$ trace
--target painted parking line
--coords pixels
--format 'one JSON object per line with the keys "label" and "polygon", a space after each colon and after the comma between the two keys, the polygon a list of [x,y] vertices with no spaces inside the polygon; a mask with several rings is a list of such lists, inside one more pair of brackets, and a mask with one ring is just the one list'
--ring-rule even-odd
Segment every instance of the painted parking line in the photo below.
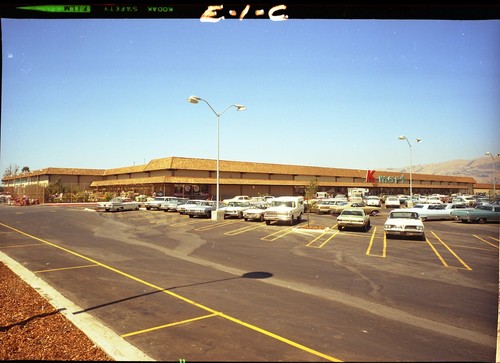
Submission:
{"label": "painted parking line", "polygon": [[[465,263],[445,242],[432,231],[431,232],[438,241],[462,264],[466,270],[472,270],[472,268]],[[431,247],[443,264],[447,267],[449,267],[448,262],[447,264],[445,260],[437,251],[437,250],[432,244],[429,239],[426,239],[427,242]]]}
{"label": "painted parking line", "polygon": [[210,224],[206,226],[201,227],[194,229],[197,231],[204,231],[219,228],[228,225],[236,223],[239,223],[239,220],[230,220],[228,221],[227,221]]}
{"label": "painted parking line", "polygon": [[[500,249],[499,248],[498,244],[494,244],[476,235],[472,235],[476,238],[483,242],[496,248],[496,249]],[[499,240],[492,237],[489,237],[497,241],[498,242]]]}
{"label": "painted parking line", "polygon": [[371,252],[375,238],[376,234],[377,227],[374,227],[370,240],[366,253],[367,256],[381,257],[385,258],[386,257],[387,245],[387,240],[385,232],[383,234],[383,240],[382,253],[380,254],[374,254]]}
{"label": "painted parking line", "polygon": [[34,246],[45,246],[44,244],[40,243],[32,243],[30,244],[21,244],[11,245],[1,246],[2,250],[4,248],[18,248]]}
{"label": "painted parking line", "polygon": [[277,231],[263,237],[260,239],[262,240],[271,242],[283,237],[292,232],[294,228],[292,227],[288,227],[290,228],[280,229]]}
{"label": "painted parking line", "polygon": [[72,266],[73,267],[57,268],[49,269],[34,271],[33,272],[37,274],[50,272],[61,271],[77,269],[83,268],[94,267],[99,267],[99,265],[95,264],[89,264],[91,265]]}
{"label": "painted parking line", "polygon": [[241,326],[262,334],[289,345],[295,348],[330,361],[339,362],[343,362],[339,359],[313,349],[294,341],[288,339],[284,337],[273,333],[269,331],[226,314],[215,310],[209,307],[176,293],[161,287],[135,276],[100,262],[96,260],[69,249],[43,239],[37,237],[5,224],[0,223],[0,225],[29,238],[63,251],[74,256],[81,258],[94,264],[144,285],[159,291],[193,306],[197,307],[210,313],[210,314],[203,317],[194,318],[197,319],[212,316],[216,316],[234,323]]}
{"label": "painted parking line", "polygon": [[253,223],[244,227],[238,228],[238,229],[226,232],[223,234],[233,236],[260,228],[265,227],[266,225],[264,222],[255,224]]}
{"label": "painted parking line", "polygon": [[167,328],[184,324],[204,319],[212,317],[217,317],[218,315],[213,313],[211,314],[210,314],[177,322],[166,324],[161,325],[141,330],[127,333],[120,336],[123,338],[128,337],[140,334],[142,334],[161,329]]}
{"label": "painted parking line", "polygon": [[318,248],[322,248],[324,246],[334,238],[339,232],[337,229],[335,232],[331,232],[327,231],[323,232],[307,244],[305,245],[308,247]]}

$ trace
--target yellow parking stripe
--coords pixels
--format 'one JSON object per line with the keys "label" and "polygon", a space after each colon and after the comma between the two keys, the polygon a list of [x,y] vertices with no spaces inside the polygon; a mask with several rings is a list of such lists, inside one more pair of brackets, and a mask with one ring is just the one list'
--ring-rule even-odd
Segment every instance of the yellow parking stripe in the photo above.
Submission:
{"label": "yellow parking stripe", "polygon": [[[339,231],[335,231],[337,232],[324,232],[322,233],[314,239],[307,244],[305,245],[308,247],[318,248],[322,248],[325,245],[339,233]],[[322,238],[326,236],[330,236],[326,238],[326,240],[318,245],[312,245],[316,242],[321,242]]]}
{"label": "yellow parking stripe", "polygon": [[223,221],[225,222],[220,222],[215,224],[211,224],[201,227],[194,229],[197,231],[202,231],[209,230],[221,227],[227,225],[228,225],[240,222],[238,221]]}
{"label": "yellow parking stripe", "polygon": [[147,286],[192,305],[225,319],[270,337],[294,347],[330,361],[341,362],[341,360],[307,347],[301,344],[280,336],[251,324],[245,322],[208,307],[176,293],[134,276],[105,264],[99,262],[95,260],[63,247],[42,239],[21,231],[13,227],[0,223],[0,225],[5,227],[18,233],[68,253],[98,265],[106,269]]}
{"label": "yellow parking stripe", "polygon": [[436,238],[439,242],[443,244],[456,259],[468,270],[472,270],[472,268],[467,265],[449,246],[445,243],[432,231],[431,232]]}
{"label": "yellow parking stripe", "polygon": [[282,229],[281,229],[271,234],[265,236],[261,238],[261,240],[270,241],[272,242],[273,241],[280,238],[285,236],[293,231],[293,227],[288,227],[290,228]]}
{"label": "yellow parking stripe", "polygon": [[496,248],[497,249],[499,249],[499,246],[489,242],[482,238],[476,235],[472,235],[476,238]]}
{"label": "yellow parking stripe", "polygon": [[23,247],[38,246],[45,246],[44,244],[38,243],[33,243],[31,244],[24,244],[18,245],[20,244],[13,245],[1,246],[1,248],[19,248]]}
{"label": "yellow parking stripe", "polygon": [[383,234],[383,246],[382,255],[377,255],[371,254],[371,251],[376,233],[377,227],[374,227],[374,229],[371,236],[368,248],[367,247],[366,255],[381,257],[386,258],[387,242],[385,231]]}
{"label": "yellow parking stripe", "polygon": [[427,243],[431,248],[437,256],[441,261],[442,263],[445,267],[449,267],[445,260],[444,259],[439,253],[430,241],[426,237],[426,241]]}
{"label": "yellow parking stripe", "polygon": [[265,223],[259,223],[256,225],[252,224],[252,225],[247,226],[231,231],[226,232],[223,234],[228,235],[230,235],[231,236],[243,233],[249,231],[264,227],[265,225]]}
{"label": "yellow parking stripe", "polygon": [[34,271],[34,273],[44,273],[49,272],[60,271],[76,269],[92,267],[98,267],[98,265],[96,264],[92,264],[90,265],[74,266],[72,267],[58,268],[42,270]]}
{"label": "yellow parking stripe", "polygon": [[170,327],[179,325],[184,324],[195,321],[208,318],[211,317],[215,317],[219,315],[215,314],[209,314],[204,316],[203,316],[173,323],[167,324],[162,325],[150,328],[137,331],[124,334],[121,335],[122,338],[128,337],[153,331]]}

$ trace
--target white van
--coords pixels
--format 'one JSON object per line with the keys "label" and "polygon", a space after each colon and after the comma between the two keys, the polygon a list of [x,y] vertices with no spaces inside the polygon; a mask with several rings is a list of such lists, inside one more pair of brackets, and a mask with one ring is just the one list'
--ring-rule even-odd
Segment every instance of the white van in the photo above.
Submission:
{"label": "white van", "polygon": [[268,208],[264,212],[264,219],[267,225],[274,221],[280,221],[287,222],[291,225],[293,225],[295,220],[299,223],[302,219],[302,216],[304,212],[304,198],[301,196],[283,196],[281,197],[277,197],[272,200]]}

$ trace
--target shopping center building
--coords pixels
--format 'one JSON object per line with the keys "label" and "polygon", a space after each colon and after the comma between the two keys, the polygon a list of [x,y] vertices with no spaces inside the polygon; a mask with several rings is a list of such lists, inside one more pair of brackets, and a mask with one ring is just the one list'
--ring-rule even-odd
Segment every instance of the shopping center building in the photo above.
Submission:
{"label": "shopping center building", "polygon": [[[219,182],[221,199],[228,198],[238,195],[258,196],[263,195],[279,196],[284,195],[305,195],[306,190],[312,181],[316,183],[318,191],[324,191],[330,194],[347,194],[348,188],[367,188],[370,195],[393,194],[410,194],[410,184],[413,194],[474,194],[478,188],[486,188],[488,185],[479,185],[474,178],[466,176],[454,176],[423,174],[412,174],[410,179],[409,171],[402,172],[335,168],[219,160]],[[47,168],[16,175],[3,177],[4,190],[14,196],[27,195],[42,202],[50,200],[47,189],[51,183],[58,183],[63,186],[65,193],[73,194],[87,192],[97,193],[130,194],[151,196],[160,194],[205,199],[216,199],[217,164],[216,160],[179,157],[167,157],[151,160],[148,164],[110,169]]]}

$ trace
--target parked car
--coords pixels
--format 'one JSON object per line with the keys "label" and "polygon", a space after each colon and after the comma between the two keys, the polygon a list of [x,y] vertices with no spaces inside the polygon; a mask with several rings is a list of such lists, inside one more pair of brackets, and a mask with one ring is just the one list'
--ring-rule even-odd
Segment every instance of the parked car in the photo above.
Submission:
{"label": "parked car", "polygon": [[144,202],[144,205],[147,210],[155,209],[159,210],[162,203],[175,199],[175,197],[171,196],[163,196],[159,197],[155,197],[151,200]]}
{"label": "parked car", "polygon": [[500,205],[494,204],[488,204],[484,205],[480,205],[473,209],[468,208],[461,210],[457,210],[452,213],[453,217],[457,220],[464,222],[473,222],[484,223],[492,221],[500,222]]}
{"label": "parked car", "polygon": [[393,236],[414,236],[419,237],[423,240],[425,240],[425,236],[424,227],[423,223],[418,213],[413,211],[407,211],[407,209],[395,209],[390,213],[388,218],[384,224],[384,229],[386,237],[389,238]]}
{"label": "parked car", "polygon": [[229,204],[227,203],[234,202],[245,201],[249,202],[252,198],[246,195],[239,195],[232,198],[222,200],[224,204]]}
{"label": "parked car", "polygon": [[177,197],[177,198],[164,202],[160,205],[159,209],[164,211],[165,212],[173,211],[177,211],[177,206],[180,205],[184,204],[190,199],[186,198]]}
{"label": "parked car", "polygon": [[452,199],[452,203],[464,203],[471,207],[475,207],[476,205],[476,200],[473,196],[467,195],[462,195],[460,196],[454,196]]}
{"label": "parked car", "polygon": [[179,212],[179,214],[187,214],[187,209],[194,207],[198,205],[205,200],[191,199],[193,200],[187,200],[185,204],[181,204],[177,205],[177,212]]}
{"label": "parked car", "polygon": [[417,204],[410,208],[404,209],[407,211],[414,211],[418,213],[422,221],[431,220],[450,220],[454,219],[451,213],[453,210],[469,208],[465,204],[461,203],[440,203],[438,204]]}
{"label": "parked car", "polygon": [[322,199],[324,200],[319,200],[316,202],[316,206],[315,210],[317,214],[330,214],[330,213],[332,206],[338,205],[338,204],[342,203],[341,201],[333,199]]}
{"label": "parked car", "polygon": [[385,201],[385,207],[388,208],[400,208],[401,206],[401,205],[399,197],[395,196],[387,196],[386,200]]}
{"label": "parked car", "polygon": [[346,208],[337,216],[337,226],[340,231],[347,228],[352,228],[363,229],[366,233],[370,228],[370,216],[361,208]]}
{"label": "parked car", "polygon": [[192,207],[187,208],[184,214],[188,214],[190,218],[197,217],[202,217],[211,218],[212,214],[212,212],[216,210],[217,209],[217,205],[216,201],[212,201],[208,200],[206,201],[202,201],[198,204]]}
{"label": "parked car", "polygon": [[381,207],[381,201],[379,197],[377,196],[367,196],[365,202],[367,206],[372,206]]}
{"label": "parked car", "polygon": [[264,212],[267,207],[267,204],[263,203],[259,204],[255,204],[251,207],[250,208],[243,211],[243,219],[246,221],[253,220],[257,220],[263,222],[264,220]]}
{"label": "parked car", "polygon": [[283,196],[274,198],[272,202],[269,207],[265,210],[264,215],[264,219],[269,226],[272,222],[277,221],[287,222],[291,225],[293,225],[295,220],[299,222],[302,220],[302,216],[304,212],[304,198],[299,196]]}
{"label": "parked car", "polygon": [[365,203],[361,202],[342,202],[337,205],[331,206],[331,210],[330,214],[335,215],[339,215],[344,209],[349,208],[362,208],[365,212],[365,213],[369,215],[374,216],[378,215],[380,213],[381,209],[380,207],[372,206],[367,206]]}
{"label": "parked car", "polygon": [[220,208],[224,211],[224,218],[239,218],[239,219],[243,218],[243,212],[248,209],[252,207],[252,204],[249,202],[244,202],[235,201],[227,203],[224,207]]}
{"label": "parked car", "polygon": [[99,202],[97,205],[97,210],[103,210],[107,212],[112,211],[138,210],[140,207],[140,203],[132,200],[131,198],[119,197],[116,197],[107,202]]}

